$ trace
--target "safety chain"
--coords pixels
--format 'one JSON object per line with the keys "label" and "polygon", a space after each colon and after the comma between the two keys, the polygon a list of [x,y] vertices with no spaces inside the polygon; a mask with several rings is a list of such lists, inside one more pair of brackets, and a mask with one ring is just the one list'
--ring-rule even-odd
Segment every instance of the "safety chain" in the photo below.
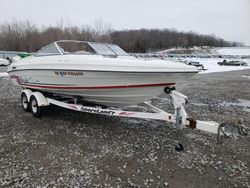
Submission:
{"label": "safety chain", "polygon": [[[237,124],[228,125],[225,123],[223,123],[218,126],[217,139],[217,144],[222,144],[223,140],[223,138],[228,138],[236,136],[237,134],[241,136],[246,136],[248,135],[248,131],[249,129],[243,125],[235,125]],[[231,126],[231,131],[228,135],[225,131],[226,126]]]}

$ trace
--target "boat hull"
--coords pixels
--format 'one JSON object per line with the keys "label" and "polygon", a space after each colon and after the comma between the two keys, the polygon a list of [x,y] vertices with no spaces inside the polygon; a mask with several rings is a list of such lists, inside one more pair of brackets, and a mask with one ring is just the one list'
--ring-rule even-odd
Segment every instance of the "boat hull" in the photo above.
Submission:
{"label": "boat hull", "polygon": [[156,96],[163,94],[165,87],[174,87],[176,83],[182,82],[197,73],[195,72],[142,72],[131,72],[109,71],[97,71],[75,70],[65,70],[59,69],[51,70],[45,69],[47,70],[18,70],[9,72],[12,80],[22,87],[40,91],[80,97],[85,101],[101,105],[116,107],[121,107],[136,104],[147,101]]}

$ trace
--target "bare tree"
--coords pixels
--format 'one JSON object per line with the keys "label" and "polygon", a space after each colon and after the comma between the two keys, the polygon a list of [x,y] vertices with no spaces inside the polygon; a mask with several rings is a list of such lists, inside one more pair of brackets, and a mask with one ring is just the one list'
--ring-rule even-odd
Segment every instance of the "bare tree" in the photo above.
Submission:
{"label": "bare tree", "polygon": [[166,49],[174,47],[183,47],[187,48],[193,46],[242,46],[243,44],[235,42],[228,42],[213,35],[202,35],[192,32],[180,32],[175,29],[147,29],[133,30],[113,31],[111,25],[105,22],[100,18],[94,21],[94,27],[87,25],[81,27],[73,26],[64,26],[64,21],[62,18],[56,26],[45,26],[39,27],[28,21],[18,21],[14,20],[11,22],[5,22],[0,25],[0,50],[9,50],[33,52],[50,43],[57,40],[68,39],[91,41],[108,42],[113,42],[119,45],[127,51],[130,52],[145,52]]}
{"label": "bare tree", "polygon": [[94,20],[94,26],[95,40],[101,42],[109,42],[111,41],[110,34],[113,30],[112,29],[111,24],[104,22],[102,18],[101,18]]}

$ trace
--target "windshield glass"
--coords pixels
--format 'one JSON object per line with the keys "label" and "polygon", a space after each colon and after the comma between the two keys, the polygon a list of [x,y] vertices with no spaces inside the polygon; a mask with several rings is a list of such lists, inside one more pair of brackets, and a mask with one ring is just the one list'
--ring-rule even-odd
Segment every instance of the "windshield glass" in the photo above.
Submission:
{"label": "windshield glass", "polygon": [[43,48],[35,54],[33,55],[36,56],[41,56],[56,55],[60,55],[60,52],[57,47],[55,43],[53,43]]}
{"label": "windshield glass", "polygon": [[116,53],[109,48],[106,44],[98,43],[89,43],[92,48],[99,54],[104,55],[116,56]]}
{"label": "windshield glass", "polygon": [[128,54],[122,49],[117,45],[113,44],[107,44],[107,46],[119,56],[127,56]]}

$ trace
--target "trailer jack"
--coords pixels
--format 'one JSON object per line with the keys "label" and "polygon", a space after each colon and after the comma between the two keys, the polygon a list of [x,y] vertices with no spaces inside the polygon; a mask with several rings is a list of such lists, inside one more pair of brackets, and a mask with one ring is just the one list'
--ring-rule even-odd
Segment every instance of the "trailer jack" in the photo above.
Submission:
{"label": "trailer jack", "polygon": [[[243,125],[241,121],[227,122],[219,124],[219,123],[211,121],[201,121],[193,119],[188,117],[186,112],[185,109],[185,105],[187,104],[188,100],[187,96],[186,96],[179,92],[174,90],[170,92],[171,101],[174,107],[175,113],[175,127],[181,131],[184,127],[188,128],[201,130],[207,132],[217,134],[217,144],[222,144],[223,138],[235,137],[240,136],[247,136],[248,134],[248,129],[247,127]],[[182,144],[178,143],[178,145],[174,148],[178,151],[183,151],[183,147]]]}

